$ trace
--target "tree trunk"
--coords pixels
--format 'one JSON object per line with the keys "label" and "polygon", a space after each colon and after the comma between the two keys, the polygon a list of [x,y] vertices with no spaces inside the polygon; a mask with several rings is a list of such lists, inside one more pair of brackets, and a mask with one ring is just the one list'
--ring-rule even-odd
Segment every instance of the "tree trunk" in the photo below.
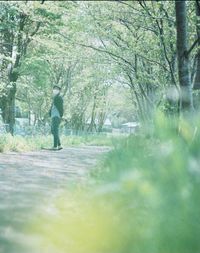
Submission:
{"label": "tree trunk", "polygon": [[187,30],[186,9],[186,2],[187,1],[184,0],[180,1],[176,1],[175,3],[176,15],[176,22],[177,38],[177,42],[178,64],[178,71],[180,90],[180,107],[181,111],[189,111],[193,108],[192,91],[189,70],[189,59],[187,53],[187,46],[188,48],[187,41],[188,37]]}
{"label": "tree trunk", "polygon": [[94,100],[91,116],[91,121],[87,130],[88,132],[92,132],[94,128],[96,131],[96,124],[95,120],[96,116],[96,110],[95,112],[96,108],[96,96],[94,96]]}
{"label": "tree trunk", "polygon": [[15,94],[16,94],[15,90],[12,90],[9,95],[7,99],[6,111],[7,113],[6,112],[6,117],[5,121],[8,125],[8,132],[10,132],[13,136],[14,134],[15,117]]}
{"label": "tree trunk", "polygon": [[6,93],[6,95],[3,100],[2,109],[2,114],[4,121],[7,126],[6,128],[7,132],[10,132],[13,136],[14,134],[15,116],[15,105],[16,87],[16,82],[18,78],[18,72],[12,69],[11,68],[9,75],[9,80],[8,87]]}
{"label": "tree trunk", "polygon": [[22,57],[26,55],[26,52],[28,45],[32,39],[32,37],[36,34],[40,27],[41,22],[37,22],[36,26],[33,32],[27,34],[27,38],[24,38],[23,34],[27,19],[28,16],[23,12],[20,12],[14,15],[10,15],[8,11],[7,21],[9,28],[10,22],[17,22],[15,29],[5,29],[3,32],[3,40],[7,46],[6,51],[6,55],[12,58],[12,63],[10,62],[7,67],[8,78],[7,79],[7,86],[5,91],[6,95],[1,99],[1,103],[0,105],[2,110],[2,114],[4,121],[8,126],[6,130],[12,134],[14,134],[15,114],[15,104],[16,86],[16,82],[19,76],[18,68],[21,66]]}
{"label": "tree trunk", "polygon": [[195,64],[195,73],[193,81],[193,89],[197,91],[195,92],[194,97],[194,105],[195,109],[199,109],[200,107],[200,5],[197,0],[196,3],[196,19],[197,17],[196,26],[196,30],[198,41],[198,48],[199,46],[195,59],[194,58]]}

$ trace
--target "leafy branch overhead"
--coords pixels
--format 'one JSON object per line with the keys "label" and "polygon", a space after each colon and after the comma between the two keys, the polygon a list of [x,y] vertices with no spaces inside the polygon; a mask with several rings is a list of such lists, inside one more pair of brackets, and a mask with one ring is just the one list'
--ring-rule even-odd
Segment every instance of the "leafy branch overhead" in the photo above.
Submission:
{"label": "leafy branch overhead", "polygon": [[[164,110],[180,112],[181,86],[178,65],[180,61],[177,39],[179,32],[175,7],[175,2],[151,1],[109,1],[105,2],[97,1],[12,1],[0,3],[0,27],[1,33],[0,37],[1,59],[0,63],[1,73],[1,98],[0,105],[2,109],[4,121],[10,126],[9,131],[13,133],[14,125],[13,106],[17,97],[17,104],[30,115],[34,114],[35,122],[48,122],[47,109],[51,99],[51,87],[56,83],[63,88],[63,96],[67,99],[65,120],[78,130],[85,127],[86,121],[91,123],[90,129],[98,129],[93,118],[98,118],[102,112],[105,119],[109,118],[119,126],[121,122],[151,119],[152,112],[159,106]],[[188,43],[181,55],[188,60],[188,69],[191,75],[187,92],[191,93],[193,86],[196,91],[200,86],[199,20],[200,14],[198,1],[187,3],[184,14],[186,18],[181,23],[189,31],[186,35]],[[125,102],[115,109],[118,98],[117,91],[119,87],[123,90],[121,99]],[[198,98],[194,103],[194,107],[198,107]],[[124,117],[123,112],[127,112],[127,107],[129,111]],[[113,92],[113,100],[109,98]],[[118,119],[113,115],[120,115]],[[121,112],[112,112],[116,110]]]}

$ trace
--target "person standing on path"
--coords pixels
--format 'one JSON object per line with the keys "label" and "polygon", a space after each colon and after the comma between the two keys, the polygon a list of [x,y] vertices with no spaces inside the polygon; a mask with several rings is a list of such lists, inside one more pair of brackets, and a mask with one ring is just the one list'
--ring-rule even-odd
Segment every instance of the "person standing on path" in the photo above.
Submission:
{"label": "person standing on path", "polygon": [[53,140],[54,144],[52,149],[55,150],[61,150],[62,148],[59,135],[59,128],[63,114],[63,99],[60,95],[61,88],[59,86],[55,85],[54,84],[53,91],[53,99],[51,107],[49,111],[49,115],[51,118],[51,132],[53,136]]}

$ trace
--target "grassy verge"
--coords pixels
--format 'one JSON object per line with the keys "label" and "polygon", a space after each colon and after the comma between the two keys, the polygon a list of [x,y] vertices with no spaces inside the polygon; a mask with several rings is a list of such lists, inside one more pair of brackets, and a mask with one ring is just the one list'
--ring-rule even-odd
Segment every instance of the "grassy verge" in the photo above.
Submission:
{"label": "grassy verge", "polygon": [[[5,135],[0,135],[0,152],[4,152],[13,151],[17,152],[39,150],[42,148],[48,148],[52,147],[53,143],[52,145],[53,140],[51,135],[47,136],[38,136],[30,137],[14,136],[14,137],[9,134],[3,134]],[[112,136],[100,135],[86,135],[82,136],[61,136],[62,144],[64,147],[73,146],[89,145],[102,146],[113,146],[113,142],[117,141]],[[119,137],[116,139],[121,139],[124,137]]]}

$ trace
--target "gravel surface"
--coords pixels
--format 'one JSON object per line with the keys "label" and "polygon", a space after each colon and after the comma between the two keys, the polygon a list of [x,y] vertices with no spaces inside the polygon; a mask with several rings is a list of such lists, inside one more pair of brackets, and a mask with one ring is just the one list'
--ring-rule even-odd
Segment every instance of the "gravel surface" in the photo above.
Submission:
{"label": "gravel surface", "polygon": [[2,154],[0,154],[0,253],[22,253],[23,236],[25,241],[25,235],[22,234],[21,229],[28,221],[31,217],[34,208],[42,204],[41,201],[46,198],[52,199],[71,182],[79,184],[82,180],[86,180],[89,170],[94,167],[101,155],[110,150],[106,147],[88,146],[82,147],[69,147],[59,151],[42,150],[35,152],[17,153],[13,152]]}

